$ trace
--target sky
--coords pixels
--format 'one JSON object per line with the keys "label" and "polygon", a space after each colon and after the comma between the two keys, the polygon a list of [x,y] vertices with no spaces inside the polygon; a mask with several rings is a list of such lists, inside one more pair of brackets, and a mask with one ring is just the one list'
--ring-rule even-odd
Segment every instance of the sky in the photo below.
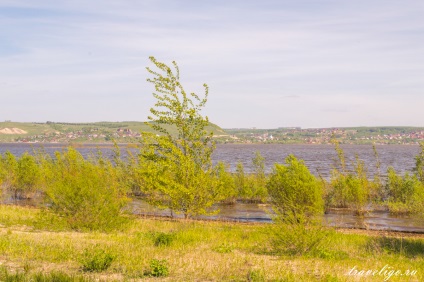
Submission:
{"label": "sky", "polygon": [[146,81],[149,75],[145,67],[150,66],[149,55],[169,65],[174,59],[179,65],[182,84],[188,92],[203,94],[202,83],[207,83],[210,89],[207,105],[201,113],[208,116],[210,121],[224,128],[259,128],[298,127],[307,128],[363,126],[424,126],[424,1],[420,0],[254,0],[138,0],[0,0],[0,121],[43,122],[145,121],[155,100],[152,94],[154,86]]}

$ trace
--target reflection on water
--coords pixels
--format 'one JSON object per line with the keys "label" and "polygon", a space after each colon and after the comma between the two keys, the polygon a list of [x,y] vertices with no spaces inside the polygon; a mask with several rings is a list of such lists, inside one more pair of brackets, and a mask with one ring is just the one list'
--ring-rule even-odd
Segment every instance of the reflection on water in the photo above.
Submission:
{"label": "reflection on water", "polygon": [[[357,216],[354,212],[345,210],[332,210],[323,216],[326,223],[331,226],[347,228],[355,228],[375,230],[385,230],[409,232],[417,232],[424,233],[424,219],[410,216],[394,216],[387,212],[379,211],[371,212],[366,214],[362,217]],[[270,214],[271,210],[268,205],[247,203],[237,203],[233,205],[227,205],[219,204],[214,206],[214,209],[219,209],[218,215],[198,217],[200,219],[215,219],[240,222],[271,222],[271,218]],[[129,206],[129,210],[135,214],[154,216],[171,216],[170,210],[162,210],[155,208],[140,200],[134,200]],[[180,214],[178,217],[183,218]]]}

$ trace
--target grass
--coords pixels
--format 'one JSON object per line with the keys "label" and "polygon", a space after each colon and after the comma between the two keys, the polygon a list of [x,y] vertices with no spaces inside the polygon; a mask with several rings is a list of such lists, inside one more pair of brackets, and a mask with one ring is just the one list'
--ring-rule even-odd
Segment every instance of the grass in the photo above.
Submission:
{"label": "grass", "polygon": [[[396,270],[417,270],[417,274],[409,279],[405,277],[391,277],[389,281],[424,281],[424,238],[387,236],[374,232],[333,232],[330,244],[307,256],[282,256],[274,254],[270,248],[267,224],[253,224],[155,219],[137,219],[124,231],[106,233],[96,232],[76,232],[65,229],[58,218],[41,221],[40,210],[23,207],[7,206],[0,206],[0,281],[53,281],[53,276],[63,276],[64,281],[134,281],[141,280],[194,281],[359,281],[354,277],[346,275],[354,266],[356,270],[381,269],[386,265]],[[85,272],[83,262],[91,255],[86,251],[94,248],[107,251],[113,258],[108,268],[98,272]],[[152,262],[160,262],[165,265],[169,273],[155,264],[166,276],[152,277]],[[361,281],[383,281],[383,276],[365,277]],[[35,280],[35,277],[45,277],[45,279]],[[10,277],[6,280],[5,272]]]}

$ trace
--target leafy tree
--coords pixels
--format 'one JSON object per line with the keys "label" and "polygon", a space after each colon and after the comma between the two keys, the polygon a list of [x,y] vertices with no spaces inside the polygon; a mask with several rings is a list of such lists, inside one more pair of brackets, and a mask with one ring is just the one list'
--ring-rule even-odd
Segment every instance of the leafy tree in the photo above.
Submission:
{"label": "leafy tree", "polygon": [[[169,67],[163,63],[157,61],[153,56],[149,58],[158,70],[147,69],[153,77],[147,80],[156,86],[153,95],[157,101],[154,107],[150,109],[151,114],[148,118],[151,122],[147,124],[159,134],[144,132],[142,144],[140,164],[143,181],[144,191],[148,196],[148,200],[155,205],[169,208],[173,211],[184,213],[185,219],[195,215],[207,213],[207,209],[216,202],[223,199],[223,195],[220,190],[220,185],[215,179],[211,159],[211,155],[215,147],[212,141],[212,132],[207,132],[206,127],[209,123],[208,118],[199,114],[207,102],[208,86],[204,83],[205,93],[203,99],[194,93],[187,94],[180,82],[180,76],[179,69],[176,63],[172,62],[173,68]],[[175,129],[177,133],[172,135],[170,128]]]}

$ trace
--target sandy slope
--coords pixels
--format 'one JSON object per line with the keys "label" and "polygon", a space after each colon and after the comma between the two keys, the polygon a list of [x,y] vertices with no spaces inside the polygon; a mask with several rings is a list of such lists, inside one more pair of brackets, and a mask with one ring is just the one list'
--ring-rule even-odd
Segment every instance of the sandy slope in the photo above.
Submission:
{"label": "sandy slope", "polygon": [[26,134],[27,132],[21,129],[17,128],[3,128],[5,129],[0,129],[0,134]]}

